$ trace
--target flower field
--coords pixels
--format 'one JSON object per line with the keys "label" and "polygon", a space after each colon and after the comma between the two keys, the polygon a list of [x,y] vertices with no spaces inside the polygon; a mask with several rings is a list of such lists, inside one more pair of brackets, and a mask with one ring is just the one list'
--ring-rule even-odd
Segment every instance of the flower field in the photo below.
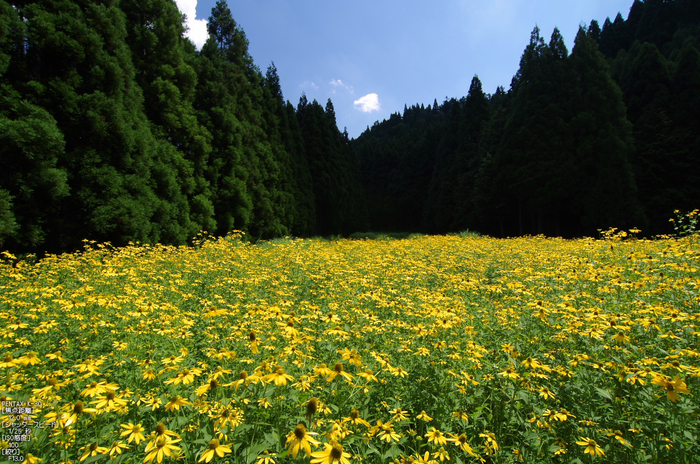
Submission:
{"label": "flower field", "polygon": [[[193,248],[134,245],[119,249],[88,242],[83,252],[49,257],[33,265],[5,253],[0,266],[0,366],[3,413],[0,462],[158,462],[263,464],[280,463],[474,463],[698,462],[700,426],[700,247],[695,236],[663,240],[634,240],[610,233],[603,239],[560,240],[535,237],[504,239],[464,236],[412,236],[403,240],[278,240],[252,245],[233,234],[219,239],[201,239]],[[31,429],[29,441],[16,438],[13,431]]]}

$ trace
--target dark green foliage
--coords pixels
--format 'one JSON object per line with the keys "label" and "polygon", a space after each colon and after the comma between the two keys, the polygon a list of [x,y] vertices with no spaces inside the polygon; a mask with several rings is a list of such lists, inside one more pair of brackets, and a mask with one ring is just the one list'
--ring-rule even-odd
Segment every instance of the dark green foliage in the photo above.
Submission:
{"label": "dark green foliage", "polygon": [[57,211],[61,200],[70,194],[65,170],[57,168],[57,162],[64,155],[65,145],[63,136],[57,126],[54,118],[44,110],[26,101],[21,101],[16,93],[0,96],[0,188],[0,243],[12,247],[25,247],[32,248],[44,242],[48,233],[46,222],[49,216]]}
{"label": "dark green foliage", "polygon": [[292,233],[305,234],[313,227],[314,217],[308,184],[300,185],[309,176],[295,114],[289,111],[283,100],[276,69],[272,65],[264,77],[254,64],[248,52],[248,42],[242,29],[235,23],[225,2],[218,2],[210,18],[210,37],[194,63],[199,79],[195,101],[199,119],[212,135],[212,149],[206,175],[212,189],[212,203],[219,222],[216,233],[223,234],[234,228],[246,231],[256,237],[268,238]]}
{"label": "dark green foliage", "polygon": [[347,234],[366,227],[366,212],[365,201],[361,187],[359,169],[346,133],[342,135],[337,128],[333,105],[329,99],[325,109],[316,101],[310,103],[303,94],[297,108],[299,123],[305,144],[304,148],[311,176],[315,201],[316,221],[314,234],[318,235]]}
{"label": "dark green foliage", "polygon": [[[25,30],[17,37],[11,61],[3,78],[11,98],[20,98],[33,106],[31,110],[14,105],[14,111],[24,112],[24,121],[41,120],[44,129],[53,134],[51,159],[62,176],[67,176],[67,187],[52,191],[52,201],[44,203],[45,199],[31,200],[51,208],[52,214],[40,215],[45,233],[31,237],[23,236],[21,246],[54,251],[79,246],[81,237],[125,243],[129,239],[156,240],[151,222],[154,200],[148,181],[149,134],[140,128],[146,125],[141,112],[142,96],[133,79],[134,71],[125,41],[126,34],[124,16],[121,10],[111,3],[92,2],[82,5],[68,1],[25,3],[17,10],[23,19]],[[11,158],[21,154],[21,144],[10,145],[7,156]],[[55,175],[41,180],[44,185],[61,184],[63,180]],[[14,202],[24,201],[20,196],[14,195]],[[70,196],[65,195],[70,187]]]}
{"label": "dark green foliage", "polygon": [[166,0],[124,0],[119,4],[126,15],[128,33],[127,39],[136,69],[136,82],[144,93],[144,110],[150,122],[150,128],[157,141],[154,161],[160,165],[159,170],[164,182],[175,180],[176,187],[172,185],[168,188],[168,195],[159,215],[164,227],[177,223],[180,227],[172,229],[161,238],[170,243],[183,243],[200,230],[212,230],[216,228],[209,184],[204,175],[211,149],[211,135],[197,120],[193,106],[197,77],[194,69],[187,61],[187,43],[182,37],[184,33],[181,14],[173,2]]}
{"label": "dark green foliage", "polygon": [[471,229],[492,234],[595,235],[596,228],[640,226],[646,234],[669,233],[668,219],[675,209],[694,210],[700,197],[700,50],[700,4],[693,0],[634,0],[626,21],[622,15],[580,29],[570,56],[557,29],[547,44],[535,27],[510,88],[487,95],[475,75],[466,97],[407,107],[352,141],[338,129],[332,101],[323,106],[302,96],[297,107],[285,102],[274,63],[263,76],[248,52],[248,41],[225,1],[218,1],[209,18],[209,39],[200,52],[184,36],[183,17],[172,0],[78,2],[74,0],[0,2],[0,246],[20,251],[62,251],[77,248],[84,237],[121,245],[133,241],[184,244],[201,229],[220,235],[239,228],[255,238],[349,234],[358,230],[449,232]]}
{"label": "dark green foliage", "polygon": [[[247,51],[248,42],[241,28],[235,23],[225,2],[218,2],[210,22],[211,37],[200,54],[184,36],[183,18],[173,1],[161,0],[81,3],[65,0],[15,3],[0,2],[0,67],[2,140],[0,166],[0,241],[19,249],[59,251],[79,247],[82,239],[109,240],[118,245],[139,241],[183,244],[201,228],[222,235],[236,227],[259,237],[312,233],[316,223],[314,199],[303,139],[293,107],[284,103],[274,66],[264,78]],[[344,216],[354,218],[363,208],[352,204],[353,211]],[[342,144],[336,127],[336,143]]]}
{"label": "dark green foliage", "polygon": [[[445,232],[469,228],[501,236],[521,234],[596,235],[596,228],[639,226],[649,235],[668,232],[668,220],[674,208],[694,209],[700,196],[699,168],[697,152],[699,80],[700,10],[696,1],[634,1],[627,21],[620,14],[600,27],[596,20],[578,34],[574,50],[570,56],[557,29],[547,45],[535,28],[508,93],[500,89],[492,95],[483,95],[474,81],[467,98],[447,100],[441,107],[414,108],[425,119],[438,112],[428,132],[412,127],[406,110],[402,118],[398,113],[367,131],[354,143],[361,162],[364,186],[370,199],[370,218],[373,229]],[[420,181],[417,193],[408,188],[420,170],[406,169],[408,159],[428,173],[429,181]],[[396,206],[410,193],[413,207],[409,212]],[[417,226],[408,219],[421,213],[425,222]]]}

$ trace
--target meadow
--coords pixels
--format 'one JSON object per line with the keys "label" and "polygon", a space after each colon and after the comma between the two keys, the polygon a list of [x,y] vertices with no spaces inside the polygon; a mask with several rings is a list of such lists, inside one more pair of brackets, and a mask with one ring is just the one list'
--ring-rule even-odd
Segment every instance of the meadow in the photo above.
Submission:
{"label": "meadow", "polygon": [[[200,235],[192,247],[133,244],[122,249],[87,241],[82,252],[48,257],[35,264],[4,252],[0,270],[0,364],[3,423],[0,462],[86,463],[199,462],[249,464],[298,463],[644,463],[698,463],[700,367],[700,246],[696,235],[646,241],[612,229],[597,239],[568,240],[533,237],[502,239],[463,235],[371,240],[282,239],[250,244],[237,232],[218,239]],[[13,441],[10,428],[32,428],[30,441]],[[31,405],[32,410],[11,410],[13,404]]]}

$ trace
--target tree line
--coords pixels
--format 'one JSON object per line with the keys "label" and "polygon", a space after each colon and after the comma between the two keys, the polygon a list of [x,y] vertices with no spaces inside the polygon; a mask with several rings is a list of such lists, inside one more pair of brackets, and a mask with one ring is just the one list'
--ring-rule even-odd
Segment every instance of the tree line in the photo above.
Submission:
{"label": "tree line", "polygon": [[671,232],[668,221],[675,209],[695,209],[700,198],[700,111],[700,4],[693,0],[635,0],[628,16],[580,27],[570,54],[558,29],[547,42],[535,26],[509,88],[486,94],[476,75],[465,97],[404,108],[352,140],[338,129],[332,101],[324,106],[302,95],[296,107],[284,99],[274,63],[261,73],[248,52],[248,40],[224,1],[218,1],[209,18],[207,43],[198,51],[184,35],[183,17],[172,0],[0,1],[0,248],[24,252],[61,252],[81,248],[83,238],[123,245],[132,242],[183,244],[202,230],[221,236],[236,228],[256,238],[348,234],[361,230],[447,232],[469,229],[497,236],[540,234],[568,236],[595,235],[598,228],[638,226],[648,235]]}
{"label": "tree line", "polygon": [[357,165],[347,134],[339,132],[330,99],[325,108],[303,96],[296,108],[283,98],[276,68],[271,64],[265,74],[254,64],[243,29],[236,23],[225,1],[218,1],[208,20],[209,39],[199,52],[185,36],[184,19],[173,0],[105,0],[88,2],[68,0],[0,2],[0,246],[17,251],[58,252],[80,248],[84,238],[121,245],[133,242],[184,244],[201,230],[221,236],[236,228],[261,239],[290,234],[301,236],[349,233],[366,226],[366,212]]}
{"label": "tree line", "polygon": [[676,209],[694,210],[700,200],[700,111],[700,3],[687,0],[635,0],[625,21],[620,13],[612,22],[608,17],[601,28],[597,20],[580,27],[570,54],[557,28],[547,43],[535,26],[508,91],[502,87],[487,95],[475,75],[466,97],[407,108],[365,131],[353,144],[359,158],[371,225],[380,230],[414,230],[439,233],[469,229],[497,236],[536,234],[563,236],[597,235],[597,229],[639,227],[647,235],[671,233],[669,221]]}

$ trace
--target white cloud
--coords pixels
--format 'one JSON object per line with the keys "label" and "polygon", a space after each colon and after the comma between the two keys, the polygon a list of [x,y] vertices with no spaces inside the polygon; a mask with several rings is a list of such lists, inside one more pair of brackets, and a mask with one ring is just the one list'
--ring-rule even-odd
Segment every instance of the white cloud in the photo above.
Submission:
{"label": "white cloud", "polygon": [[306,80],[308,81],[304,81],[302,84],[298,85],[302,88],[309,88],[309,87],[315,90],[319,89],[319,87],[316,83]]}
{"label": "white cloud", "polygon": [[359,99],[354,101],[355,108],[363,112],[370,113],[374,111],[379,111],[381,108],[378,97],[377,93],[371,93],[364,96]]}
{"label": "white cloud", "polygon": [[[330,85],[331,85],[336,88],[340,87],[344,88],[352,94],[354,94],[354,89],[352,86],[345,83],[342,80],[338,79],[334,79],[330,81]],[[335,90],[333,90],[333,93],[335,93]]]}
{"label": "white cloud", "polygon": [[199,19],[195,19],[196,17],[197,0],[176,0],[177,5],[181,13],[184,13],[187,17],[186,27],[188,28],[186,35],[195,45],[200,50],[208,38],[207,25],[207,20]]}

